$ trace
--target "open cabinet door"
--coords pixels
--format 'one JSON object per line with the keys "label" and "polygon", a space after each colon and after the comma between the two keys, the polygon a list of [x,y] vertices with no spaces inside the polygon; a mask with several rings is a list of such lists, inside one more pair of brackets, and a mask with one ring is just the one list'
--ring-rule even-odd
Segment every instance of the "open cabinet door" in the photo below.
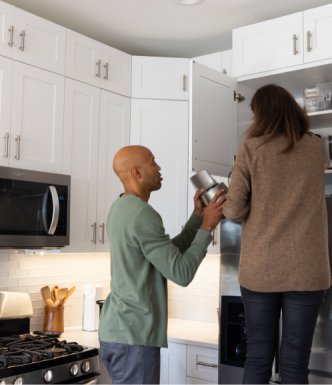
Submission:
{"label": "open cabinet door", "polygon": [[192,66],[192,169],[197,172],[203,169],[208,170],[211,174],[221,176],[228,176],[232,166],[237,147],[237,103],[234,97],[234,93],[236,89],[236,81],[235,79],[193,61]]}

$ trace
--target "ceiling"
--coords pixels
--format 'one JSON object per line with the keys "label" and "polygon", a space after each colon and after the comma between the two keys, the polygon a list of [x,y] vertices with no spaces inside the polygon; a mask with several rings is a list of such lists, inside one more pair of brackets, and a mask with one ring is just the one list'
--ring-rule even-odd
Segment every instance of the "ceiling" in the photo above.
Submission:
{"label": "ceiling", "polygon": [[179,4],[179,0],[5,0],[6,2],[28,11],[121,50],[134,55],[153,56],[186,57],[194,57],[231,48],[231,32],[233,28],[281,16],[330,3],[330,0],[206,0],[198,5],[186,6]]}

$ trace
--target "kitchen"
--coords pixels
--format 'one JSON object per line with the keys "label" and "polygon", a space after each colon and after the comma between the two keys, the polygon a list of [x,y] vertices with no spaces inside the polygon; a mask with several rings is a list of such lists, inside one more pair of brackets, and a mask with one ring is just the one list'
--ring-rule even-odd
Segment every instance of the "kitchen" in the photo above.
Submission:
{"label": "kitchen", "polygon": [[[121,87],[116,81],[109,90],[115,93],[105,91],[102,78],[106,76],[106,60],[100,59],[101,78],[95,79],[94,72],[99,66],[93,67],[93,80],[86,80],[86,74],[74,67],[76,60],[66,62],[66,90],[58,77],[59,69],[41,61],[34,63],[35,57],[7,59],[9,54],[3,53],[3,69],[8,68],[15,60],[15,68],[9,72],[14,78],[17,98],[5,99],[3,109],[9,116],[1,116],[8,121],[1,128],[1,137],[5,136],[11,126],[11,160],[2,157],[3,165],[72,175],[72,194],[71,211],[71,244],[63,249],[43,252],[31,250],[1,250],[1,290],[29,292],[33,303],[34,314],[31,320],[31,330],[40,330],[44,312],[40,289],[43,285],[76,286],[76,290],[65,306],[65,325],[69,328],[81,325],[84,284],[91,283],[102,286],[106,296],[109,286],[109,263],[107,242],[103,237],[103,223],[109,204],[119,192],[120,187],[114,175],[108,176],[114,151],[125,143],[141,141],[153,149],[162,168],[165,184],[162,190],[151,201],[158,209],[165,221],[165,226],[173,235],[180,229],[192,207],[193,188],[188,184],[191,166],[186,161],[191,158],[191,134],[188,123],[189,90],[175,93],[167,88],[164,93],[153,90],[140,89],[140,75],[148,66],[159,65],[153,58],[143,58],[113,51],[107,55],[112,58],[115,54],[126,63],[131,59],[133,65],[132,84],[125,75],[126,64],[118,68],[118,78],[124,79]],[[219,284],[219,235],[216,231],[214,243],[196,278],[188,288],[182,289],[170,284],[170,319],[207,323],[218,330]],[[167,71],[160,77],[151,77],[149,81],[164,89],[167,85],[165,74],[180,80],[181,84],[190,78],[188,57],[195,57],[223,50],[222,54],[213,55],[196,60],[232,73],[230,66],[230,44],[225,50],[220,48],[184,57],[175,52],[161,55],[180,59],[162,59]],[[19,116],[22,100],[30,100],[29,111],[40,111],[38,103],[54,96],[48,88],[33,105],[31,101],[33,92],[23,95],[19,76],[31,79],[43,73],[44,83],[50,82],[72,102],[65,103],[59,99],[50,99],[56,108],[53,112],[56,122],[49,123],[49,114],[42,113],[37,123],[31,115]],[[18,166],[16,140],[18,130],[13,127],[22,127],[35,144],[41,141],[46,146],[24,148],[24,139],[21,145],[23,166]],[[68,52],[74,52],[74,47],[92,47],[95,42],[84,38],[75,32],[67,33]],[[115,120],[111,123],[122,127],[121,134],[110,139],[107,124],[111,111]],[[144,111],[151,120],[151,124],[141,127],[139,117]],[[222,173],[213,172],[217,175],[227,176],[232,157],[228,156],[228,163]],[[241,118],[240,124],[245,128],[250,118],[239,111]],[[64,131],[54,130],[61,120],[62,115]],[[104,46],[99,44],[94,62],[98,62],[99,52]],[[162,111],[156,121],[152,119],[156,110]],[[284,80],[287,85],[291,72],[287,72]],[[318,6],[317,2],[303,8],[308,9]],[[216,330],[214,344],[217,349],[218,336]],[[48,72],[34,71],[39,66]],[[187,349],[185,338],[180,348]],[[246,93],[247,98],[239,107],[245,106],[249,98]],[[8,83],[3,85],[11,96]],[[97,106],[105,113],[96,114]],[[155,128],[160,126],[160,132],[155,136]],[[170,140],[176,133],[178,141]],[[156,56],[145,51],[144,56]],[[26,50],[30,47],[26,36]],[[284,11],[278,17],[292,12]],[[17,49],[15,55],[25,52]],[[28,131],[34,125],[36,132]],[[5,45],[9,48],[6,33]],[[84,51],[77,48],[79,56]],[[28,65],[21,65],[20,61],[25,61]],[[130,91],[132,99],[130,107],[129,101]],[[54,138],[55,143],[50,143],[50,138]],[[243,80],[249,84],[254,80]],[[273,70],[280,73],[285,69]],[[22,31],[19,25],[17,35]],[[229,67],[221,67],[220,62]],[[169,212],[177,213],[170,217]],[[45,133],[46,125],[50,130]],[[22,36],[17,38],[20,44]],[[190,374],[189,378],[198,378]],[[188,78],[182,79],[184,73]],[[74,115],[78,108],[80,113]],[[166,184],[169,179],[173,183]],[[167,113],[171,108],[172,114]]]}

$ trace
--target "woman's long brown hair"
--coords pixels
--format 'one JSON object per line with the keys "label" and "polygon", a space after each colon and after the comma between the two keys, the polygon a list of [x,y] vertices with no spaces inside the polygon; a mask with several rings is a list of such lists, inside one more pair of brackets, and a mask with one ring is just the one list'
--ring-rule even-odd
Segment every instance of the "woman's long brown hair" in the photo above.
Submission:
{"label": "woman's long brown hair", "polygon": [[268,84],[258,89],[252,98],[250,106],[254,114],[254,120],[247,133],[247,138],[266,136],[262,144],[266,143],[278,136],[283,135],[288,139],[288,144],[283,152],[287,152],[293,149],[296,142],[302,138],[304,134],[308,132],[309,128],[308,118],[303,108],[300,107],[292,95],[285,88],[272,84]]}

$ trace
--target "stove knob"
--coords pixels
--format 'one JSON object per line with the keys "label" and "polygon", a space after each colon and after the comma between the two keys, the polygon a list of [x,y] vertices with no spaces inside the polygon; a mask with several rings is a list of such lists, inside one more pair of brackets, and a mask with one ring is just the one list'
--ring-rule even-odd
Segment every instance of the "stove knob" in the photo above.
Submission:
{"label": "stove knob", "polygon": [[44,374],[43,373],[43,378],[46,384],[47,383],[51,383],[51,382],[53,378],[53,374],[52,370],[46,370]]}
{"label": "stove knob", "polygon": [[14,380],[13,384],[16,385],[22,385],[23,383],[23,379],[22,377],[18,377]]}
{"label": "stove knob", "polygon": [[81,369],[83,373],[85,373],[89,372],[90,368],[90,362],[88,361],[84,361],[81,366]]}
{"label": "stove knob", "polygon": [[76,376],[78,374],[79,368],[78,364],[73,364],[70,368],[70,373],[72,376]]}

